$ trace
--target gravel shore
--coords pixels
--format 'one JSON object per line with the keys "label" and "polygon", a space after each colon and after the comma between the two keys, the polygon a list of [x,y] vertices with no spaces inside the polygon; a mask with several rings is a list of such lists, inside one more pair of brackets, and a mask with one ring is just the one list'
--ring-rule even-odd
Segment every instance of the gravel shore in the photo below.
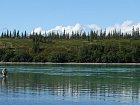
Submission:
{"label": "gravel shore", "polygon": [[44,65],[51,64],[71,64],[76,65],[74,64],[79,65],[77,64],[82,65],[140,65],[140,63],[73,63],[75,62],[67,63],[55,63],[47,62],[43,63],[39,62],[0,62],[0,64],[46,64]]}

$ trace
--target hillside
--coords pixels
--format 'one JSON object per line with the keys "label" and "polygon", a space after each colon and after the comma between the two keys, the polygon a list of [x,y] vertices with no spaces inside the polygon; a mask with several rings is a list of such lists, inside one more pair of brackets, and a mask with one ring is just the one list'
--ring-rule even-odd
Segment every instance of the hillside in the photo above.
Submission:
{"label": "hillside", "polygon": [[56,39],[49,41],[44,42],[40,41],[38,47],[39,45],[39,51],[34,53],[33,48],[34,44],[32,38],[27,38],[23,39],[17,38],[0,38],[0,61],[11,62],[86,62],[84,63],[89,62],[93,63],[94,62],[98,62],[103,63],[101,62],[112,63],[119,63],[124,62],[122,63],[133,62],[140,62],[140,42],[139,40],[129,39],[98,39],[90,41],[86,39]]}

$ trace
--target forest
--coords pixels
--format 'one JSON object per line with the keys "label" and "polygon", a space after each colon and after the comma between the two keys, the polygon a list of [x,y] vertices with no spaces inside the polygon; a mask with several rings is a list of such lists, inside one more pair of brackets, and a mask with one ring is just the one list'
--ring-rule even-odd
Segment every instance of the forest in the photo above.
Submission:
{"label": "forest", "polygon": [[65,29],[63,33],[56,33],[54,32],[41,34],[41,31],[40,33],[36,33],[34,32],[29,34],[25,31],[26,32],[20,32],[19,30],[15,30],[11,31],[7,30],[6,32],[2,32],[0,36],[0,61],[3,62],[44,62],[65,63],[69,62],[68,63],[72,62],[79,63],[139,63],[140,61],[140,37],[139,28],[134,29],[134,26],[131,33],[122,33],[120,29],[119,33],[115,28],[112,32],[106,33],[106,30],[102,31],[103,30],[96,31],[92,30],[89,32],[72,32],[72,34],[67,33],[66,34]]}

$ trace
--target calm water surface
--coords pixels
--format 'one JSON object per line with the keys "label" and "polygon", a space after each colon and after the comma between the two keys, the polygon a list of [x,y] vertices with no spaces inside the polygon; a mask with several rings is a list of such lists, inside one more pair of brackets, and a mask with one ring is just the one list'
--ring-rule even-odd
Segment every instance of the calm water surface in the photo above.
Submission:
{"label": "calm water surface", "polygon": [[56,65],[52,64],[46,65],[13,65],[15,64],[4,65],[0,64],[0,69],[7,68],[9,73],[6,79],[0,77],[0,104],[7,105],[139,105],[140,103],[140,66],[136,65],[130,66],[132,65],[127,65],[123,66],[119,65],[67,65]]}

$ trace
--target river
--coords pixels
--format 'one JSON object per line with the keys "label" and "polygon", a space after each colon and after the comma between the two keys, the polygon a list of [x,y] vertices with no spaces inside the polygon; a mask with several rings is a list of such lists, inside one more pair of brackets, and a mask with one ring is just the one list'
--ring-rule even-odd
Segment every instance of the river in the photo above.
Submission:
{"label": "river", "polygon": [[7,68],[8,70],[8,78],[0,78],[0,103],[3,105],[139,105],[140,103],[140,65],[99,65],[85,64],[87,65],[81,64],[45,64],[47,65],[39,64],[0,64],[0,69]]}

